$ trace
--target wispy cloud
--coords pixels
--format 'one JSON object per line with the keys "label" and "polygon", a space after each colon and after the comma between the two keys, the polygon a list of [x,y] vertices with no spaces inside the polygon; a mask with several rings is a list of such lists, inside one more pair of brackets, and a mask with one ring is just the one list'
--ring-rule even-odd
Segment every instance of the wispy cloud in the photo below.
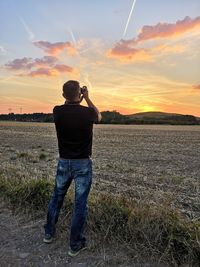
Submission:
{"label": "wispy cloud", "polygon": [[25,69],[29,68],[28,66],[30,63],[32,59],[30,58],[25,57],[20,59],[15,59],[11,61],[10,61],[6,64],[5,65],[6,68],[10,70],[14,70]]}
{"label": "wispy cloud", "polygon": [[4,54],[3,55],[7,53],[7,50],[2,46],[0,46],[0,54]]}
{"label": "wispy cloud", "polygon": [[29,40],[32,41],[35,39],[35,34],[33,32],[22,17],[19,17],[20,21],[24,27],[25,31],[26,31],[29,37]]}
{"label": "wispy cloud", "polygon": [[52,56],[45,56],[42,58],[34,58],[36,59],[25,57],[20,59],[16,59],[5,64],[6,69],[11,71],[15,71],[17,76],[29,76],[33,77],[40,76],[57,76],[64,73],[78,74],[78,70],[74,68],[64,64],[59,63],[57,58]]}
{"label": "wispy cloud", "polygon": [[123,62],[151,62],[155,61],[155,58],[165,55],[176,53],[175,54],[181,53],[185,51],[185,47],[182,45],[171,45],[163,44],[152,46],[154,47],[143,49],[145,48],[135,48],[130,45],[127,43],[119,42],[115,47],[107,52],[107,56],[113,58],[115,58]]}
{"label": "wispy cloud", "polygon": [[39,76],[58,76],[59,74],[66,73],[73,74],[77,73],[77,70],[69,66],[62,64],[58,64],[50,68],[39,68],[36,70],[34,70],[26,74],[26,76],[36,77]]}
{"label": "wispy cloud", "polygon": [[196,84],[191,87],[196,90],[200,90],[200,84]]}
{"label": "wispy cloud", "polygon": [[141,48],[135,48],[130,46],[126,44],[118,43],[114,48],[108,51],[106,55],[109,57],[118,59],[125,62],[130,61],[151,61],[152,59],[151,55],[148,52],[148,50]]}
{"label": "wispy cloud", "polygon": [[36,59],[26,57],[19,59],[15,59],[11,61],[10,61],[6,64],[5,65],[6,68],[10,70],[27,70],[33,68],[39,67],[50,66],[54,65],[57,61],[57,58],[55,57],[49,56],[45,56],[42,58],[34,58]]}
{"label": "wispy cloud", "polygon": [[56,76],[56,74],[54,70],[49,68],[40,68],[36,70],[34,70],[26,74],[22,74],[19,76],[29,76],[33,77],[40,76]]}
{"label": "wispy cloud", "polygon": [[46,41],[34,41],[33,44],[39,48],[41,49],[48,54],[52,55],[56,55],[60,53],[65,50],[66,50],[69,55],[74,55],[76,54],[76,50],[74,46],[69,42],[59,42],[53,43]]}

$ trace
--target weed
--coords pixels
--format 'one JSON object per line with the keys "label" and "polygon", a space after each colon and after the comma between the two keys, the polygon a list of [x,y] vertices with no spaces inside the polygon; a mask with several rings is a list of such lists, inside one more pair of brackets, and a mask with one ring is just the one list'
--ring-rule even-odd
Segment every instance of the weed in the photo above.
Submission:
{"label": "weed", "polygon": [[42,152],[39,156],[39,159],[42,160],[46,159],[47,155],[43,153]]}
{"label": "weed", "polygon": [[29,207],[37,210],[42,209],[46,206],[50,197],[50,194],[52,190],[52,183],[44,179],[32,179],[27,182],[21,179],[18,179],[10,181],[2,178],[0,178],[0,189],[1,195],[7,197],[9,200],[11,204],[18,206],[22,208],[24,207],[25,208]]}
{"label": "weed", "polygon": [[24,152],[21,152],[18,154],[19,158],[24,158],[28,157],[28,153]]}

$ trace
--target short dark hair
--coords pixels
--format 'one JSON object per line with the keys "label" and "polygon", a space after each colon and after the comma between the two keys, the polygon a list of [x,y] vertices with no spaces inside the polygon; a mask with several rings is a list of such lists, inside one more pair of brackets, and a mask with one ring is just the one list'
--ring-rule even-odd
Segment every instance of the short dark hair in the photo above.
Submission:
{"label": "short dark hair", "polygon": [[73,101],[79,94],[80,86],[78,81],[72,80],[70,80],[65,83],[64,82],[63,88],[63,92],[65,96],[68,100]]}

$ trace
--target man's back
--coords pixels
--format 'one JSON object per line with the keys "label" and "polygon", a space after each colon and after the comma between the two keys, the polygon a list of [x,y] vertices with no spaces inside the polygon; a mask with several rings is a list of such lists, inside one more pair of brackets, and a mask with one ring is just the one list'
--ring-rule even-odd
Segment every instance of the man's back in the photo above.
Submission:
{"label": "man's back", "polygon": [[93,123],[97,123],[97,116],[93,108],[89,107],[82,106],[78,104],[77,105],[69,104],[63,104],[65,105],[55,106],[53,110],[54,120],[57,134],[59,151],[60,157],[66,159],[76,159],[87,158],[91,156],[92,152]]}
{"label": "man's back", "polygon": [[[44,243],[51,243],[55,234],[56,226],[58,219],[60,210],[63,204],[64,198],[73,179],[74,180],[75,188],[75,198],[71,223],[68,255],[74,257],[82,250],[86,248],[86,239],[84,235],[84,231],[88,210],[87,202],[92,182],[92,159],[90,158],[92,150],[93,123],[98,123],[101,119],[101,115],[96,106],[92,102],[89,97],[87,87],[81,87],[78,81],[70,80],[63,85],[63,96],[66,100],[64,105],[55,106],[53,110],[54,119],[58,140],[59,151],[60,157],[58,161],[56,173],[54,190],[48,206],[47,221],[44,227],[45,230]],[[84,99],[89,107],[81,106],[80,104],[84,97]]]}

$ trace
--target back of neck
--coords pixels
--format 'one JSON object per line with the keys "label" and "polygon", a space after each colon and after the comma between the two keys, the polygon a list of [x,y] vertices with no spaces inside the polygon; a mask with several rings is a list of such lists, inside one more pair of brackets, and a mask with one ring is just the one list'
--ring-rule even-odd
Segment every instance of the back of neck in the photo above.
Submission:
{"label": "back of neck", "polygon": [[80,103],[80,101],[65,101],[65,105],[79,105]]}

